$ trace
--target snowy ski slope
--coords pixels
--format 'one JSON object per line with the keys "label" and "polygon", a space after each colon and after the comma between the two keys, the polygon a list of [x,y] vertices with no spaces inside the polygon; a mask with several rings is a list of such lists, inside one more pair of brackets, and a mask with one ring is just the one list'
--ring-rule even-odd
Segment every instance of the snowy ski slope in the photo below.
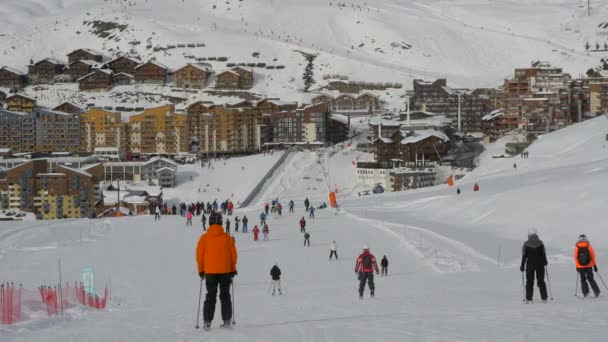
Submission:
{"label": "snowy ski slope", "polygon": [[[459,196],[445,186],[398,193],[359,197],[338,195],[344,209],[337,216],[330,210],[317,210],[317,218],[308,222],[312,245],[304,248],[297,221],[303,214],[303,198],[308,195],[316,205],[325,198],[313,194],[303,177],[322,177],[321,168],[311,166],[316,158],[306,153],[295,154],[276,182],[269,185],[264,196],[280,196],[284,202],[296,200],[296,213],[270,218],[270,242],[253,242],[251,235],[235,234],[240,256],[236,281],[236,326],[232,331],[218,330],[218,316],[210,333],[194,330],[198,284],[193,252],[201,229],[185,227],[183,218],[172,216],[155,223],[151,217],[128,217],[101,221],[79,220],[44,222],[0,223],[0,275],[29,287],[57,282],[56,261],[61,257],[64,279],[77,279],[80,266],[95,265],[98,287],[111,279],[114,301],[105,313],[73,308],[63,318],[47,319],[39,312],[25,312],[35,320],[0,328],[1,341],[57,341],[76,340],[99,341],[428,341],[571,341],[584,335],[587,340],[602,341],[608,332],[606,290],[598,300],[574,298],[575,274],[571,254],[577,235],[585,232],[596,248],[600,272],[606,272],[608,236],[603,226],[607,219],[605,194],[608,190],[608,147],[605,140],[608,120],[603,116],[545,136],[530,148],[530,159],[493,160],[489,154],[481,160],[481,168],[457,184],[464,191]],[[548,249],[553,300],[546,304],[523,305],[519,261],[521,245],[530,226],[537,228]],[[389,256],[389,277],[376,277],[377,288],[375,300],[357,298],[354,261],[364,243],[369,245],[378,258]],[[347,188],[353,153],[347,150],[330,158],[330,172],[335,183]],[[270,267],[276,261],[283,270],[286,295],[272,297],[268,293]],[[254,224],[262,206],[238,209],[236,215],[248,215]],[[330,241],[337,240],[339,261],[328,261]],[[479,182],[481,191],[472,193],[473,182]]]}

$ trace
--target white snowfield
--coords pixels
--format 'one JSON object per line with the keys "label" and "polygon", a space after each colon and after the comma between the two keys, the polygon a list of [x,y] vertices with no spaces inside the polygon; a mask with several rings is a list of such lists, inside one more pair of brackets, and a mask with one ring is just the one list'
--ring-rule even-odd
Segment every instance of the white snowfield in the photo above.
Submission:
{"label": "white snowfield", "polygon": [[[94,265],[98,288],[111,280],[113,297],[109,310],[97,312],[84,309],[69,309],[64,317],[48,319],[40,312],[24,312],[34,319],[0,329],[1,341],[542,341],[604,340],[608,333],[607,291],[597,279],[603,291],[599,299],[574,298],[576,276],[572,254],[577,235],[585,232],[596,249],[599,269],[608,279],[608,235],[605,231],[608,176],[607,118],[600,117],[545,136],[529,148],[530,158],[493,159],[485,155],[478,170],[455,184],[462,189],[462,195],[444,185],[417,191],[353,197],[355,186],[349,168],[358,153],[347,148],[330,158],[331,185],[346,189],[346,195],[337,194],[343,210],[337,215],[330,209],[317,210],[315,220],[307,218],[312,246],[304,248],[298,222],[304,214],[303,199],[308,195],[315,206],[326,200],[315,180],[324,176],[311,153],[296,153],[256,202],[260,204],[272,196],[279,196],[285,206],[283,217],[270,217],[270,242],[254,242],[251,234],[235,233],[239,258],[235,288],[236,326],[229,331],[220,329],[219,306],[210,332],[194,330],[199,284],[193,253],[201,231],[199,225],[188,229],[181,217],[165,216],[157,223],[150,217],[126,217],[118,219],[40,222],[0,223],[0,272],[2,280],[11,280],[31,289],[41,284],[57,284],[57,260],[61,258],[64,280],[76,280],[83,265]],[[552,298],[547,304],[524,304],[519,263],[522,244],[530,227],[535,227],[547,246]],[[376,298],[371,300],[367,289],[364,300],[358,300],[354,261],[366,243],[379,261],[385,254],[389,260],[388,277],[376,276]],[[283,272],[284,295],[271,296],[269,270],[276,261]],[[261,210],[261,204],[236,211],[235,215],[249,217],[251,230]],[[328,261],[331,241],[337,241],[339,261]],[[296,203],[296,212],[289,215],[286,203],[292,198]],[[472,192],[474,182],[479,182],[480,192]]]}
{"label": "white snowfield", "polygon": [[[318,84],[326,74],[343,74],[356,81],[401,82],[410,89],[412,79],[448,77],[451,86],[483,87],[496,86],[517,67],[524,67],[534,60],[546,60],[577,76],[600,63],[601,53],[584,50],[587,41],[594,50],[597,42],[603,48],[605,29],[597,27],[606,21],[608,10],[603,1],[591,0],[592,14],[588,17],[584,0],[536,0],[500,1],[474,0],[383,0],[377,1],[355,0],[334,1],[326,0],[231,0],[225,1],[205,0],[2,0],[0,15],[5,20],[0,31],[0,64],[25,69],[30,60],[53,57],[65,60],[66,54],[77,48],[94,48],[114,57],[120,53],[135,53],[145,60],[154,58],[174,69],[196,60],[188,57],[228,57],[228,63],[265,63],[271,66],[284,65],[285,70],[255,68],[254,92],[287,100],[306,100],[309,96],[300,92],[304,87],[303,75],[307,62],[298,51],[319,54],[314,63],[314,77]],[[45,101],[73,96],[63,92],[38,95]],[[218,73],[226,68],[226,62],[207,60]],[[94,35],[93,20],[127,26],[96,25],[98,32]],[[148,105],[145,97],[129,100]],[[172,92],[155,90],[167,94]]]}

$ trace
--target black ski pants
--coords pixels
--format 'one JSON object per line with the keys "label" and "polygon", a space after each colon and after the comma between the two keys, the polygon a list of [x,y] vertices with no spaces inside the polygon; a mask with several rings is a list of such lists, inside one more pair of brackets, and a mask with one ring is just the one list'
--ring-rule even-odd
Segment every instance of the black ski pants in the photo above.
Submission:
{"label": "black ski pants", "polygon": [[545,278],[545,270],[544,266],[539,266],[527,265],[526,270],[526,300],[530,301],[533,297],[534,277],[536,276],[537,285],[539,289],[542,301],[547,299],[547,290],[544,278]]}
{"label": "black ski pants", "polygon": [[330,251],[330,255],[329,259],[331,260],[333,255],[334,256],[335,256],[336,259],[338,259],[337,251]]}
{"label": "black ski pants", "polygon": [[222,321],[231,320],[232,316],[232,305],[230,292],[230,288],[232,281],[230,274],[208,274],[205,276],[206,280],[206,287],[207,291],[203,309],[203,320],[209,322],[213,321],[215,310],[217,293],[219,284],[221,308]]}
{"label": "black ski pants", "polygon": [[591,267],[585,268],[578,269],[580,275],[581,287],[583,295],[587,296],[589,292],[589,284],[593,291],[596,296],[600,294],[600,290],[594,278],[593,271]]}
{"label": "black ski pants", "polygon": [[389,267],[385,266],[381,266],[381,275],[386,276],[387,274],[387,268]]}
{"label": "black ski pants", "polygon": [[368,282],[371,293],[373,293],[375,289],[373,272],[360,272],[359,275],[359,282],[360,280],[359,287],[359,295],[362,296],[365,288],[366,282]]}
{"label": "black ski pants", "polygon": [[310,240],[305,238],[304,242],[304,246],[308,246],[306,245],[310,246]]}

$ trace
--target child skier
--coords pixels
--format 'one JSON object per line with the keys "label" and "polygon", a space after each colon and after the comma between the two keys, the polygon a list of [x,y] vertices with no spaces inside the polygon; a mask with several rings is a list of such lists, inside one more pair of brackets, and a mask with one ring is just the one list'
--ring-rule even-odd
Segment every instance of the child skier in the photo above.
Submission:
{"label": "child skier", "polygon": [[304,233],[305,231],[306,223],[306,219],[305,221],[304,215],[299,222],[300,223],[301,233]]}
{"label": "child skier", "polygon": [[264,224],[262,232],[263,234],[263,239],[264,241],[268,241],[269,228],[267,224]]}
{"label": "child skier", "polygon": [[258,241],[258,236],[260,231],[257,225],[255,225],[252,231],[253,233],[254,241]]}

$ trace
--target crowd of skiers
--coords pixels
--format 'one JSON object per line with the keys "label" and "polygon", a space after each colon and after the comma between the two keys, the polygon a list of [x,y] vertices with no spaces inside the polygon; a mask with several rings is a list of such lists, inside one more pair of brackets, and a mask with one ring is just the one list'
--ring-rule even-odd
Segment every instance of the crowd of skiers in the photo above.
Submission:
{"label": "crowd of skiers", "polygon": [[[199,275],[201,279],[201,294],[204,279],[207,290],[203,307],[203,329],[209,329],[214,316],[218,290],[221,304],[222,327],[230,327],[233,313],[232,300],[230,290],[234,276],[238,274],[236,269],[237,253],[234,237],[230,235],[231,229],[231,222],[228,217],[224,222],[222,214],[230,215],[232,210],[224,210],[222,202],[221,210],[212,205],[208,220],[210,228],[206,229],[206,210],[201,210],[203,226],[206,231],[201,237],[197,245],[196,258]],[[365,286],[368,283],[373,298],[375,289],[373,272],[380,273],[374,255],[370,253],[369,248],[365,246],[362,253],[356,260],[355,271],[359,276],[359,294],[362,299]],[[264,205],[264,209],[260,215],[260,229],[256,223],[252,230],[254,241],[258,241],[260,231],[263,236],[263,240],[268,241],[269,231],[267,220],[269,215],[273,213],[282,217],[282,204],[276,199]],[[269,292],[272,287],[272,295],[277,294],[281,295],[284,291],[281,285],[281,278],[282,272],[276,261],[270,271],[271,282],[269,286]],[[306,219],[303,215],[299,221],[300,230],[304,238],[304,246],[310,246],[310,232],[306,231]],[[248,233],[248,220],[245,215],[241,221],[237,215],[234,219],[235,233],[239,228],[239,223],[242,223],[242,233]],[[331,242],[329,258],[330,262],[334,258],[338,260],[337,244],[335,240]],[[193,216],[197,211],[195,205],[186,208],[185,215],[189,226]],[[309,214],[309,218],[314,218],[314,208],[307,197],[304,202],[305,209]],[[388,260],[385,255],[381,261],[382,275],[387,275],[388,265]],[[289,212],[294,213],[295,202],[289,201]],[[226,209],[232,203],[226,201]],[[180,209],[185,206],[180,204]]]}
{"label": "crowd of skiers", "polygon": [[[532,228],[528,233],[528,238],[523,245],[522,250],[522,257],[520,266],[520,270],[522,274],[522,283],[525,302],[531,302],[533,298],[534,281],[535,279],[540,293],[541,300],[546,303],[551,290],[549,282],[549,295],[547,289],[547,284],[545,278],[549,281],[548,268],[547,270],[548,262],[544,245],[538,236],[536,230]],[[577,273],[577,278],[575,291],[575,295],[578,295],[578,290],[579,278],[583,297],[587,297],[590,291],[589,286],[597,298],[600,294],[600,289],[594,278],[594,272],[597,273],[604,286],[606,285],[598,271],[595,252],[586,235],[582,234],[579,237],[574,249],[574,262]],[[526,279],[524,284],[524,273]]]}
{"label": "crowd of skiers", "polygon": [[[154,210],[155,216],[166,215],[179,215],[185,218],[190,213],[194,216],[199,216],[203,214],[210,214],[218,211],[225,215],[232,215],[234,210],[234,204],[231,200],[226,200],[220,203],[216,199],[212,202],[199,202],[187,204],[184,202],[179,203],[179,205],[174,204],[171,206],[165,202],[161,205],[157,205]],[[161,217],[155,217],[158,219]]]}

